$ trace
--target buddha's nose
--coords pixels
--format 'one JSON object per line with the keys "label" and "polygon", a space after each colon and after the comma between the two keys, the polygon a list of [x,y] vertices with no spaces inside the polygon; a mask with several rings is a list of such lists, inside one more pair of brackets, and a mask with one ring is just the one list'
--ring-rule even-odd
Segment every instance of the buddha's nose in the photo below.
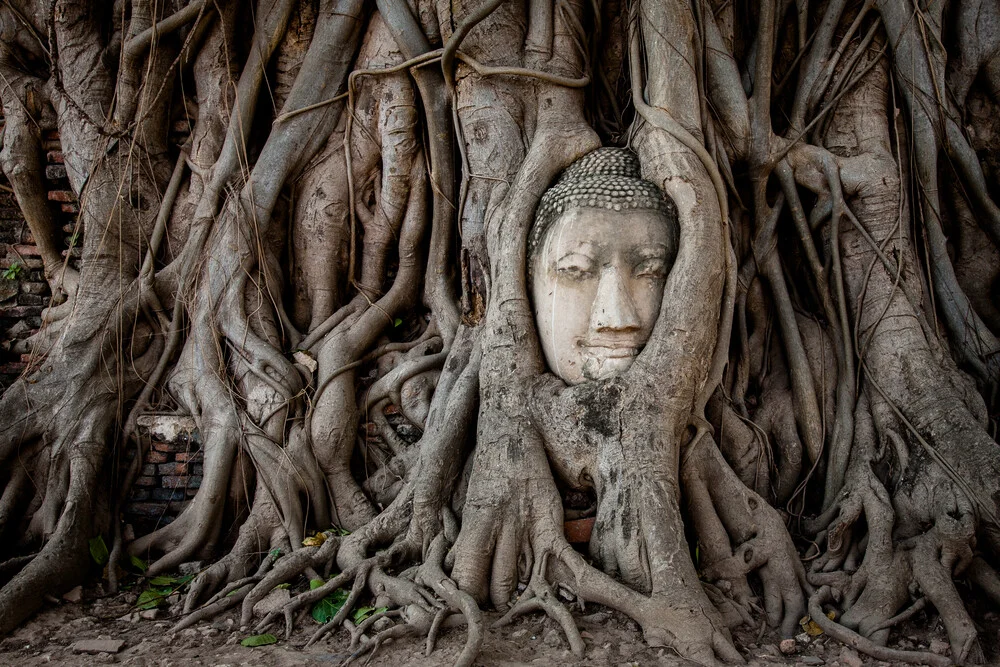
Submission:
{"label": "buddha's nose", "polygon": [[631,331],[639,329],[641,325],[635,304],[621,271],[618,267],[612,266],[603,270],[600,278],[591,316],[591,329],[599,333],[604,332]]}

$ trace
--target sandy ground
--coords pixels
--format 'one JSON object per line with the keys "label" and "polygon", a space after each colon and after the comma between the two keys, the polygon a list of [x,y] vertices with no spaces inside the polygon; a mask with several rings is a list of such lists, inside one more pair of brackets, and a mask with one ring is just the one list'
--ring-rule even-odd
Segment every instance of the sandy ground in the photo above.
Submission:
{"label": "sandy ground", "polygon": [[[82,602],[49,602],[41,612],[0,643],[0,664],[15,666],[117,664],[135,667],[240,666],[302,666],[341,665],[350,656],[348,631],[342,629],[307,649],[303,647],[319,625],[307,617],[288,641],[282,640],[271,646],[247,648],[239,644],[249,633],[238,630],[235,611],[179,632],[170,632],[175,620],[168,610],[161,610],[157,619],[142,619],[134,608],[136,592],[102,598],[100,588],[84,590]],[[592,607],[576,617],[588,647],[583,659],[574,658],[555,623],[536,613],[522,618],[505,628],[489,630],[476,665],[514,667],[519,665],[652,666],[672,667],[691,664],[664,650],[647,648],[635,623],[623,615]],[[822,635],[803,641],[806,635],[801,635],[792,655],[780,654],[778,637],[772,632],[742,628],[734,632],[738,645],[751,667],[778,665],[849,667],[887,667],[891,664],[863,657]],[[453,665],[466,640],[463,627],[444,631],[431,655],[425,655],[424,639],[408,638],[386,643],[371,656],[359,657],[353,664],[377,667],[441,667]],[[890,640],[898,647],[947,651],[946,638],[936,614],[920,612]],[[981,631],[988,664],[1000,665],[1000,613],[975,600],[972,607]],[[93,639],[124,640],[124,646],[116,653],[84,654],[73,649],[75,642]],[[282,629],[274,626],[270,631],[281,637]],[[488,624],[499,616],[487,613]]]}

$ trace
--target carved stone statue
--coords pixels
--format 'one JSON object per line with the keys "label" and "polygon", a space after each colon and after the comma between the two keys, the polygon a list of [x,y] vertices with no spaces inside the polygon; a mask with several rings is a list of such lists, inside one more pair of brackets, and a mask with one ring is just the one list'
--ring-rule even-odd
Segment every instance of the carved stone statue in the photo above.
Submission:
{"label": "carved stone statue", "polygon": [[654,183],[641,178],[639,160],[631,150],[618,148],[599,148],[571,165],[541,199],[529,238],[528,267],[533,308],[544,356],[550,370],[570,385],[612,377],[625,371],[646,344],[659,313],[663,287],[677,251],[678,232],[675,206]]}

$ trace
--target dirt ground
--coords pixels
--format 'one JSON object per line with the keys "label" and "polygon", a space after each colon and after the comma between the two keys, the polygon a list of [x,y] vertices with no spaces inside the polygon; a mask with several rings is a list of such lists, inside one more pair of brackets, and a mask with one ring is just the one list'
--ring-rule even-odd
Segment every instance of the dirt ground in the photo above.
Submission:
{"label": "dirt ground", "polygon": [[[170,630],[176,620],[170,612],[171,606],[156,612],[157,618],[144,620],[135,609],[136,591],[104,598],[99,586],[84,590],[81,602],[51,601],[36,616],[0,643],[0,664],[16,666],[118,664],[134,667],[243,666],[304,666],[341,665],[350,656],[348,631],[342,629],[306,649],[305,644],[319,626],[308,616],[288,641],[256,648],[245,648],[239,643],[250,634],[239,630],[236,611],[176,633]],[[636,624],[626,617],[592,605],[576,617],[587,646],[584,659],[574,658],[556,625],[538,613],[523,617],[504,629],[489,629],[477,665],[512,667],[520,665],[641,666],[672,666],[690,665],[664,649],[648,649]],[[891,663],[876,661],[858,654],[825,636],[798,635],[793,655],[782,655],[777,634],[743,627],[735,631],[737,644],[751,667],[778,665],[848,667],[888,667]],[[410,638],[386,643],[372,656],[359,657],[353,664],[377,667],[444,667],[453,665],[466,639],[463,627],[444,631],[430,656],[425,655],[424,639]],[[921,611],[891,637],[892,646],[947,652],[946,636],[935,613]],[[975,600],[971,604],[980,629],[988,664],[1000,665],[1000,613]],[[77,641],[96,639],[125,640],[118,653],[79,653],[73,646]],[[283,629],[275,625],[269,631],[282,638]],[[487,614],[487,624],[497,620],[497,614]]]}

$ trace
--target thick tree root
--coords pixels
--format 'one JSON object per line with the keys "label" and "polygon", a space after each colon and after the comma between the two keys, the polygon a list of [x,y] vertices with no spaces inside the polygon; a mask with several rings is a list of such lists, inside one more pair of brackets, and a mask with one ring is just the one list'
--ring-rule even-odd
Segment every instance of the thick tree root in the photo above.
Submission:
{"label": "thick tree root", "polygon": [[873,657],[878,660],[930,665],[934,667],[947,667],[953,664],[952,659],[929,652],[899,650],[880,646],[827,617],[823,609],[824,604],[834,602],[834,592],[829,586],[823,586],[809,599],[809,617],[820,626],[825,633],[844,644]]}

